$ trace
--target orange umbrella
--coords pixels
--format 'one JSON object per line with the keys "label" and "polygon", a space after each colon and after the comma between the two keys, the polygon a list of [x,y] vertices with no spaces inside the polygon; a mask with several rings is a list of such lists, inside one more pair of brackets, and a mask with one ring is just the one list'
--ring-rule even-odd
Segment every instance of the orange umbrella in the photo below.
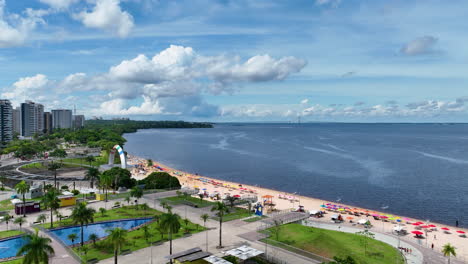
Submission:
{"label": "orange umbrella", "polygon": [[352,217],[346,217],[346,219],[350,219],[349,220],[354,218]]}

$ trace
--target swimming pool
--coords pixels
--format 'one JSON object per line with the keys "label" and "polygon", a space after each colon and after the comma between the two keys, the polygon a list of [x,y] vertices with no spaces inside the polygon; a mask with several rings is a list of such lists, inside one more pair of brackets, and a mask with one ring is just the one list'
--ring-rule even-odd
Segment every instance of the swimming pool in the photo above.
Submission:
{"label": "swimming pool", "polygon": [[26,243],[26,239],[23,237],[18,237],[14,238],[1,241],[0,242],[0,259],[15,257],[18,250]]}
{"label": "swimming pool", "polygon": [[[85,226],[83,231],[84,237],[84,243],[90,240],[88,235],[95,233],[99,239],[108,235],[107,230],[112,229],[119,227],[123,229],[128,230],[148,222],[151,221],[151,218],[145,218],[147,219],[142,219],[120,220],[100,223],[96,223]],[[78,227],[71,227],[52,230],[50,232],[54,234],[62,241],[67,245],[72,245],[72,241],[68,240],[68,235],[73,233],[77,235],[77,238],[74,242],[75,244],[81,242],[81,233],[79,225]]]}

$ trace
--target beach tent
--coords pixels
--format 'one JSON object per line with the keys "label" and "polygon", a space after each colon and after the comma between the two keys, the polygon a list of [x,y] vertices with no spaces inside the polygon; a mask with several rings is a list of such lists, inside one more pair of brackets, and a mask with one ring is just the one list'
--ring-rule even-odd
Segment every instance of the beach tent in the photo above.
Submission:
{"label": "beach tent", "polygon": [[358,225],[359,224],[363,225],[367,223],[368,220],[366,219],[361,219],[358,221]]}

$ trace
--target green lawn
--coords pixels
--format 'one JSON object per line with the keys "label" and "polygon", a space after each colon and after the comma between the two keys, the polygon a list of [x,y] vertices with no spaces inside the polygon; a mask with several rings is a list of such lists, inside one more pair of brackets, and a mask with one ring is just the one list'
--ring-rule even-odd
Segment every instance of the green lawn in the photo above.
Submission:
{"label": "green lawn", "polygon": [[4,264],[22,264],[23,262],[22,258],[17,259],[3,262],[0,263]]}
{"label": "green lawn", "polygon": [[[232,208],[228,207],[230,211],[229,213],[224,215],[223,218],[223,222],[226,222],[247,217],[252,215],[253,214],[246,209],[237,207]],[[218,221],[220,219],[217,217],[213,217],[211,218]]]}
{"label": "green lawn", "polygon": [[[137,209],[135,206],[125,206],[115,209],[111,209],[107,210],[103,216],[98,210],[94,216],[94,222],[98,222],[105,221],[121,219],[133,218],[146,217],[150,217],[161,214],[161,212],[151,208],[145,211],[141,209]],[[59,222],[54,216],[54,228],[73,225],[72,220],[70,219],[65,219]],[[50,222],[45,222],[47,223],[41,225],[46,228],[50,228]],[[108,207],[110,208],[113,204],[109,202]],[[50,213],[48,210],[45,214]]]}
{"label": "green lawn", "polygon": [[5,238],[19,235],[24,234],[24,232],[17,230],[11,230],[7,231],[1,231],[0,234],[0,239],[1,239]]}
{"label": "green lawn", "polygon": [[309,227],[298,224],[288,224],[281,227],[278,240],[272,235],[267,242],[277,246],[287,248],[285,246],[274,242],[277,241],[325,257],[332,258],[336,256],[344,257],[351,256],[355,259],[357,263],[368,264],[376,264],[405,263],[398,250],[387,244],[373,239],[368,239],[367,254],[365,252],[363,238],[359,235],[348,233]]}
{"label": "green lawn", "polygon": [[263,219],[267,217],[265,216],[257,216],[243,220],[245,222],[255,222]]}
{"label": "green lawn", "polygon": [[[81,165],[85,165],[89,166],[90,164],[85,159],[85,157],[81,158],[69,158],[62,160],[65,162],[77,164]],[[106,157],[99,156],[94,158],[97,160],[91,163],[91,165],[95,167],[99,167],[101,165],[107,164],[108,162],[108,158]],[[120,158],[119,160],[118,158],[114,160],[114,164],[120,164]]]}
{"label": "green lawn", "polygon": [[[36,163],[32,163],[21,166],[21,168],[26,169],[45,169],[49,168],[41,163],[37,162]],[[62,166],[62,168],[72,168],[83,167],[77,164],[71,164],[63,163]]]}
{"label": "green lawn", "polygon": [[7,211],[12,210],[14,209],[14,205],[11,203],[10,199],[8,199],[0,201],[0,211]]}
{"label": "green lawn", "polygon": [[[163,235],[158,231],[159,226],[157,222],[153,222],[149,224],[149,229],[150,235],[148,241],[145,240],[143,230],[139,229],[129,232],[127,236],[126,243],[122,250],[128,250],[134,251],[150,246],[150,243],[161,242],[167,240],[167,235],[163,230]],[[113,257],[113,250],[108,241],[106,239],[97,242],[95,246],[92,244],[88,245],[88,251],[86,256],[88,260],[95,258],[101,260]],[[179,238],[187,234],[191,234],[200,232],[204,230],[202,226],[189,222],[186,227],[183,220],[181,220],[181,225],[182,227],[178,233],[173,235],[173,239]],[[79,255],[79,247],[75,247],[74,249]],[[177,241],[173,242],[177,244]]]}
{"label": "green lawn", "polygon": [[198,198],[190,196],[186,198],[177,196],[173,196],[175,197],[170,197],[162,199],[161,200],[161,201],[165,201],[169,204],[175,205],[179,204],[183,204],[187,203],[188,204],[192,204],[198,206],[199,208],[206,207],[214,205],[214,203],[210,201],[206,200],[201,200]]}

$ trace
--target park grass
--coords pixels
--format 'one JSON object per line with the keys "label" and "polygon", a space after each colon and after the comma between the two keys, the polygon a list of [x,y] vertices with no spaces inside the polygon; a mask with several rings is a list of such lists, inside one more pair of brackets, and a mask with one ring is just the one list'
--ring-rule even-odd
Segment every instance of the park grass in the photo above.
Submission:
{"label": "park grass", "polygon": [[[125,245],[122,249],[122,251],[126,250],[135,251],[144,248],[149,247],[151,243],[159,243],[167,241],[167,234],[161,234],[158,229],[159,223],[155,221],[148,224],[150,235],[148,241],[144,238],[144,230],[141,228],[128,232]],[[88,245],[88,250],[85,258],[82,254],[83,259],[89,260],[95,258],[101,260],[113,257],[113,249],[107,238],[100,241],[96,241],[96,246],[92,243]],[[173,234],[173,240],[184,236],[188,234],[192,234],[200,232],[204,230],[204,227],[189,221],[187,227],[182,219],[180,221],[182,227],[177,234]],[[80,247],[75,247],[72,249],[80,255]],[[177,243],[176,241],[172,243]]]}
{"label": "park grass", "polygon": [[19,235],[26,233],[25,232],[18,230],[10,230],[8,231],[1,231],[0,234],[0,239],[11,237]]}
{"label": "park grass", "polygon": [[[240,219],[248,217],[252,215],[253,214],[246,209],[237,207],[232,207],[234,208],[229,207],[229,213],[225,214],[223,217],[223,222],[226,222],[238,219]],[[219,222],[219,218],[216,216],[215,216],[211,218]]]}
{"label": "park grass", "polygon": [[250,222],[248,223],[252,222],[255,222],[263,219],[267,217],[265,216],[254,216],[256,217],[252,217],[247,219],[242,220],[245,222]]}
{"label": "park grass", "polygon": [[170,197],[161,199],[161,201],[164,201],[171,205],[186,204],[191,204],[195,205],[200,208],[205,207],[212,206],[216,203],[206,200],[202,200],[198,198],[190,196],[186,198],[182,196],[173,196],[175,197]]}
{"label": "park grass", "polygon": [[19,258],[17,259],[6,261],[0,263],[4,264],[22,264],[23,262],[23,258]]}
{"label": "park grass", "polygon": [[364,248],[363,237],[359,235],[337,231],[308,227],[298,224],[288,224],[281,226],[278,241],[275,236],[270,236],[267,242],[279,247],[288,248],[279,243],[274,243],[277,241],[330,259],[335,256],[344,257],[350,256],[354,258],[357,263],[368,264],[377,264],[404,263],[402,256],[395,248],[383,242],[368,238],[367,255]]}
{"label": "park grass", "polygon": [[[36,163],[32,163],[21,166],[22,169],[48,169],[47,165],[45,165],[40,162],[34,162]],[[76,164],[63,163],[61,168],[79,168],[83,166]]]}
{"label": "park grass", "polygon": [[12,204],[10,199],[8,199],[0,201],[0,211],[7,211],[12,210],[14,209],[14,205]]}
{"label": "park grass", "polygon": [[[103,216],[98,210],[94,216],[94,223],[98,222],[115,220],[136,218],[151,217],[162,214],[163,213],[159,211],[151,208],[145,210],[138,208],[137,210],[135,204],[130,206],[122,206],[121,208],[111,209],[107,210]],[[70,226],[74,225],[71,219],[64,219],[60,221],[54,221],[54,228]],[[39,225],[45,228],[50,228],[50,222],[48,222]]]}

